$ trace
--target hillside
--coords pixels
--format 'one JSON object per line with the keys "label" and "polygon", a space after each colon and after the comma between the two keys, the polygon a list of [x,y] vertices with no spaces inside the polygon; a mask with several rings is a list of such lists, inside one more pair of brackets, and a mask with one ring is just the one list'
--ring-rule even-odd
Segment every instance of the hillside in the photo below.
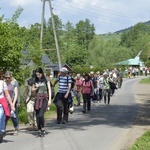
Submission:
{"label": "hillside", "polygon": [[[131,29],[132,27],[133,26],[130,27],[125,29],[119,30],[115,32],[114,33],[118,34],[124,32],[125,32]],[[148,22],[143,22],[144,24],[149,25],[150,25],[150,21],[146,21]],[[142,23],[142,22],[141,21],[141,23]]]}

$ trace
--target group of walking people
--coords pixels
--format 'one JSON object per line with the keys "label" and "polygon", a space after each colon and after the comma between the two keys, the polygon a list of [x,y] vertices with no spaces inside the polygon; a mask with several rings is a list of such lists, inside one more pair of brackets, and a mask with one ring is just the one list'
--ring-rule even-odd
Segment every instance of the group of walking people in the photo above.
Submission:
{"label": "group of walking people", "polygon": [[123,80],[123,74],[120,68],[118,71],[115,67],[112,71],[106,70],[102,73],[99,72],[99,71],[95,74],[93,71],[89,73],[84,73],[83,75],[79,74],[78,74],[73,79],[72,73],[68,73],[67,69],[63,67],[60,71],[60,74],[55,81],[53,86],[55,86],[57,82],[58,84],[59,82],[58,91],[58,92],[55,97],[54,102],[57,108],[57,123],[60,124],[62,123],[65,124],[68,122],[69,111],[72,106],[74,105],[74,99],[76,98],[77,103],[76,106],[80,106],[81,104],[81,98],[83,102],[82,113],[87,113],[91,111],[91,103],[97,102],[101,102],[104,98],[104,104],[105,106],[109,106],[110,102],[110,97],[114,94],[116,89],[121,88]]}
{"label": "group of walking people", "polygon": [[[42,68],[37,68],[37,69],[33,71],[33,74],[31,78],[27,80],[26,88],[25,92],[26,91],[25,95],[27,95],[25,99],[25,103],[27,107],[28,117],[31,126],[37,126],[38,130],[38,134],[39,136],[43,136],[45,135],[44,122],[44,114],[47,108],[51,103],[51,90],[50,81],[47,80]],[[0,142],[2,142],[5,135],[6,127],[7,122],[9,118],[11,118],[14,128],[14,135],[17,135],[19,130],[19,129],[18,108],[20,104],[20,92],[19,85],[17,81],[12,75],[13,74],[9,71],[8,70],[5,74],[4,79],[0,79]]]}
{"label": "group of walking people", "polygon": [[[95,74],[92,70],[89,74],[83,74],[83,75],[81,78],[79,73],[77,76],[75,80],[75,93],[77,101],[77,106],[81,105],[80,104],[81,95],[82,95],[83,101],[83,113],[87,112],[85,111],[90,111],[91,107],[91,103],[100,102],[103,100],[104,100],[104,104],[105,106],[109,106],[110,102],[110,97],[114,94],[116,89],[121,88],[123,80],[123,75],[121,69],[119,70],[115,69],[110,71],[108,69],[101,73],[98,70]],[[80,84],[80,89],[79,87]],[[80,94],[80,99],[79,97]]]}
{"label": "group of walking people", "polygon": [[[57,110],[57,124],[64,124],[68,123],[69,113],[71,109],[70,108],[74,107],[74,98],[77,101],[76,106],[81,106],[81,99],[83,99],[83,103],[82,112],[87,113],[91,111],[91,103],[100,102],[104,99],[104,103],[107,107],[110,103],[110,98],[114,93],[117,88],[121,88],[122,84],[122,74],[121,70],[114,69],[113,71],[106,70],[101,74],[99,71],[94,74],[94,72],[86,73],[82,74],[78,74],[74,78],[72,72],[68,72],[67,68],[64,67],[60,69],[60,73],[52,85],[51,83],[50,76],[44,73],[43,69],[40,67],[32,72],[32,76],[27,80],[25,85],[24,100],[27,110],[28,118],[30,126],[38,130],[38,136],[42,137],[45,135],[44,120],[44,114],[51,104],[52,102],[52,87],[54,88],[58,82],[58,92],[56,93],[53,101],[56,106]],[[0,80],[0,142],[4,138],[6,127],[7,121],[10,117],[14,126],[14,134],[17,135],[19,128],[19,122],[18,115],[17,111],[19,106],[20,100],[20,92],[19,85],[16,79],[11,75],[13,74],[9,71],[5,73],[5,78]]]}

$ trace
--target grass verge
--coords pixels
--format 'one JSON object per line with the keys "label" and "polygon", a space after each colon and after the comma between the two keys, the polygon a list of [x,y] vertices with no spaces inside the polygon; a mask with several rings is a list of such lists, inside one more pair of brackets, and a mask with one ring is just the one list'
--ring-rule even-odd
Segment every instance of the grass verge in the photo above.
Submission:
{"label": "grass verge", "polygon": [[140,83],[145,84],[150,84],[150,78],[148,77],[149,78],[145,78],[141,79]]}
{"label": "grass verge", "polygon": [[142,135],[144,136],[142,136],[133,144],[131,148],[128,149],[131,150],[150,150],[150,130],[149,130]]}
{"label": "grass verge", "polygon": [[[150,150],[150,130],[146,131],[132,146],[130,146],[132,147],[128,149],[131,150]],[[145,79],[141,79],[140,83],[143,84],[150,84],[150,78],[143,78]]]}

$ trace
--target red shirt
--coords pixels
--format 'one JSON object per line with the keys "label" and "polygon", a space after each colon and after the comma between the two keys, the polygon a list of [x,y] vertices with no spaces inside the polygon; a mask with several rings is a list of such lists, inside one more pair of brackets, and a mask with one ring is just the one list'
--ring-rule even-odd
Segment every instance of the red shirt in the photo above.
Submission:
{"label": "red shirt", "polygon": [[90,94],[92,89],[92,81],[90,79],[89,81],[85,82],[87,81],[83,81],[82,84],[83,88],[82,89],[82,93],[85,94]]}
{"label": "red shirt", "polygon": [[82,85],[82,79],[76,79],[75,82],[76,87],[76,91],[80,92]]}

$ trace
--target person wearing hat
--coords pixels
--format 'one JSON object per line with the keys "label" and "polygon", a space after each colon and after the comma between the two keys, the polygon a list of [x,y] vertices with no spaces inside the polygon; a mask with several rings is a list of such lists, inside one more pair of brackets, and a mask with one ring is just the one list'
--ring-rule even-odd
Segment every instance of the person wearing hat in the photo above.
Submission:
{"label": "person wearing hat", "polygon": [[57,124],[64,123],[62,124],[66,124],[68,121],[68,111],[69,113],[68,105],[70,93],[72,80],[71,81],[71,77],[67,75],[68,72],[66,68],[64,67],[60,69],[60,74],[55,81],[53,86],[54,86],[58,83],[59,83],[58,88],[57,106],[56,104],[57,108]]}

